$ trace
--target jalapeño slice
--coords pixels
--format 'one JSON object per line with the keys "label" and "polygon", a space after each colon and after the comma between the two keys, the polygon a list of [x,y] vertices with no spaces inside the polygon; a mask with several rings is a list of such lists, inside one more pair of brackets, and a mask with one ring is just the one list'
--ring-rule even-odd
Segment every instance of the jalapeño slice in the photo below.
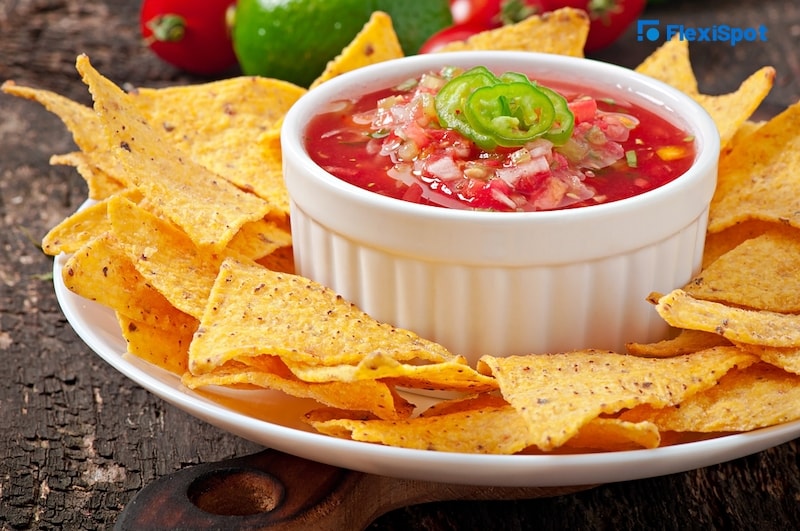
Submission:
{"label": "jalape\u00f1o slice", "polygon": [[510,83],[501,83],[476,89],[467,100],[465,111],[469,122],[479,131],[493,138],[497,145],[510,147],[522,145],[546,133],[550,128],[555,118],[555,109],[549,97],[529,82],[512,82]]}
{"label": "jalape\u00f1o slice", "polygon": [[488,150],[493,149],[497,145],[492,137],[476,130],[473,125],[468,122],[465,112],[466,101],[474,91],[482,87],[495,84],[498,80],[486,67],[477,66],[453,78],[444,85],[435,96],[434,104],[440,123],[445,127],[457,131],[466,137],[474,141],[480,147]]}

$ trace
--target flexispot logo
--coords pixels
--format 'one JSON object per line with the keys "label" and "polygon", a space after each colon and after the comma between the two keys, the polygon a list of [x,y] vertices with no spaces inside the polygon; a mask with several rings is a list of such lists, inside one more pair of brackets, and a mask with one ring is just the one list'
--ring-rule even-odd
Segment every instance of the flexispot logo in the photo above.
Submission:
{"label": "flexispot logo", "polygon": [[681,24],[667,24],[663,26],[658,19],[638,19],[637,24],[637,42],[645,41],[654,42],[660,40],[671,40],[676,36],[681,40],[692,42],[710,42],[729,43],[732,47],[741,42],[767,41],[767,28],[763,24],[756,27],[736,27],[724,24],[702,27],[694,27]]}

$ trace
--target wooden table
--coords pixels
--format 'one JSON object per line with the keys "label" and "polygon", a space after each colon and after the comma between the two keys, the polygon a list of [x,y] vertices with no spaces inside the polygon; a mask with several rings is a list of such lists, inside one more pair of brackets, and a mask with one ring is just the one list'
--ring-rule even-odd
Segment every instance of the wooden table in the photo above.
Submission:
{"label": "wooden table", "polygon": [[[44,233],[85,200],[84,182],[70,168],[49,166],[49,155],[72,150],[71,140],[59,121],[35,104],[0,94],[0,370],[0,529],[104,529],[112,527],[120,512],[141,489],[161,476],[184,468],[257,452],[263,448],[214,428],[162,402],[109,367],[77,338],[58,307],[49,275],[53,262],[36,247]],[[792,529],[800,523],[800,456],[796,440],[748,457],[698,470],[656,478],[603,485],[583,492],[541,499],[486,502],[440,502],[397,509],[376,519],[368,529],[516,529],[661,528]],[[199,81],[159,62],[138,43],[137,2],[110,0],[90,2],[74,0],[4,0],[0,5],[0,78],[54,90],[88,103],[88,94],[74,70],[74,59],[79,52],[88,53],[99,70],[117,82],[152,86]],[[734,47],[721,43],[694,43],[690,48],[702,90],[712,94],[736,89],[740,81],[763,64],[775,65],[778,74],[774,88],[758,115],[767,116],[800,99],[800,7],[795,0],[724,1],[708,2],[673,1],[647,10],[646,16],[666,24],[751,26],[766,25],[768,42],[741,43]],[[628,66],[636,66],[658,43],[638,42],[633,28],[622,41],[597,56]]]}

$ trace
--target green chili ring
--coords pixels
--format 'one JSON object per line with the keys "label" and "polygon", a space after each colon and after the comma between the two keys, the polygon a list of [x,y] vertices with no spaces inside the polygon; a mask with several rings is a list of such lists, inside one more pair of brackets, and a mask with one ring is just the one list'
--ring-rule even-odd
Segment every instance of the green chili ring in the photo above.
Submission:
{"label": "green chili ring", "polygon": [[496,141],[490,136],[476,130],[473,125],[468,122],[465,112],[466,103],[470,95],[479,88],[496,84],[498,80],[487,68],[479,66],[471,69],[452,79],[443,86],[436,95],[434,101],[434,106],[440,122],[444,127],[455,130],[470,139],[483,149],[489,150],[494,149],[497,145]]}
{"label": "green chili ring", "polygon": [[477,88],[466,101],[465,112],[468,122],[478,131],[493,138],[498,145],[506,147],[520,146],[547,133],[556,117],[556,112],[549,96],[529,82],[510,82]]}

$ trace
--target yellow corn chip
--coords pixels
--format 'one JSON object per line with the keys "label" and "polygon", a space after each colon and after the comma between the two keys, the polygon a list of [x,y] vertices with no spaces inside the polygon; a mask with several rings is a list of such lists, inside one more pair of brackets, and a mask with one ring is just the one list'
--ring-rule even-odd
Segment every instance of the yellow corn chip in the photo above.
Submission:
{"label": "yellow corn chip", "polygon": [[722,159],[720,164],[718,185],[710,207],[708,231],[718,232],[741,222],[752,219],[783,223],[800,228],[800,194],[795,193],[800,185],[800,173],[796,172],[800,164],[800,136],[796,133],[800,128],[800,101],[760,127],[748,137],[748,141],[738,146]]}
{"label": "yellow corn chip", "polygon": [[266,268],[276,272],[295,274],[296,270],[294,264],[293,247],[282,247],[263,257],[256,260],[256,263]]}
{"label": "yellow corn chip", "polygon": [[583,57],[585,44],[588,34],[590,21],[586,11],[567,7],[537,15],[533,15],[517,23],[481,32],[472,36],[465,41],[454,41],[437,50],[442,52],[471,50],[509,50],[548,53],[577,57]]}
{"label": "yellow corn chip", "polygon": [[117,312],[117,317],[123,336],[127,343],[127,351],[133,355],[177,375],[181,375],[188,369],[188,348],[195,330],[191,328],[171,328],[155,327],[142,322],[138,322]]}
{"label": "yellow corn chip", "polygon": [[661,441],[660,431],[654,423],[647,421],[631,422],[613,418],[596,418],[584,425],[577,434],[565,443],[565,447],[583,450],[620,451],[642,448],[655,448],[659,446]]}
{"label": "yellow corn chip", "polygon": [[92,164],[89,156],[82,152],[73,152],[65,154],[51,156],[49,164],[56,165],[64,165],[73,166],[84,179],[88,187],[88,198],[96,200],[101,200],[111,196],[125,189],[125,185],[117,179],[109,174],[104,170]]}
{"label": "yellow corn chip", "polygon": [[793,233],[799,229],[776,221],[764,221],[756,219],[750,219],[731,226],[721,231],[707,234],[705,243],[703,261],[703,268],[707,267],[717,259],[746,240],[759,236],[767,232],[778,232]]}
{"label": "yellow corn chip", "polygon": [[690,61],[688,40],[680,39],[677,35],[663,44],[635,68],[637,72],[659,80],[691,96],[699,95],[698,84]]}
{"label": "yellow corn chip", "polygon": [[397,420],[365,420],[346,418],[326,418],[317,421],[312,411],[307,417],[307,422],[320,433],[362,441],[407,448],[448,452],[458,452],[482,454],[513,454],[525,450],[527,434],[524,421],[511,406],[490,407],[448,414]]}
{"label": "yellow corn chip", "polygon": [[337,382],[317,383],[302,382],[288,374],[281,374],[244,367],[218,369],[213,372],[201,375],[183,374],[182,383],[192,389],[206,386],[217,385],[228,386],[245,384],[262,388],[281,391],[292,396],[302,398],[311,398],[323,404],[343,409],[369,412],[383,419],[395,419],[408,417],[413,411],[413,405],[398,395],[392,387],[382,382],[371,380],[346,383]]}
{"label": "yellow corn chip", "polygon": [[800,313],[800,230],[794,229],[790,232],[770,232],[745,241],[713,262],[683,288],[686,293],[694,298],[719,302],[746,308],[784,313]]}
{"label": "yellow corn chip", "polygon": [[800,376],[788,373],[766,363],[758,363],[741,370],[734,369],[720,379],[718,385],[688,398],[679,405],[660,409],[644,406],[625,413],[620,417],[628,419],[645,419],[656,424],[662,430],[685,432],[720,432],[747,431],[800,419]]}
{"label": "yellow corn chip", "polygon": [[245,223],[230,241],[228,248],[252,260],[258,260],[266,257],[280,248],[291,246],[291,233],[287,228],[273,221],[266,219]]}
{"label": "yellow corn chip", "polygon": [[669,357],[694,353],[703,350],[714,347],[730,345],[731,343],[724,338],[716,334],[712,333],[693,330],[681,330],[677,336],[657,342],[648,344],[638,343],[626,343],[626,349],[629,354],[646,357]]}
{"label": "yellow corn chip", "polygon": [[477,392],[497,389],[496,380],[479,373],[469,366],[463,357],[458,356],[439,363],[423,364],[409,364],[400,362],[381,350],[367,355],[356,365],[343,364],[332,366],[309,365],[285,360],[291,372],[303,381],[314,382],[336,381],[349,382],[370,379],[388,380],[397,386],[430,390],[444,390]]}
{"label": "yellow corn chip", "polygon": [[106,145],[106,141],[101,121],[92,108],[51,91],[17,85],[12,81],[5,81],[0,88],[5,93],[37,102],[49,111],[59,117],[67,128],[72,134],[76,145],[84,152],[95,151]]}
{"label": "yellow corn chip", "polygon": [[324,71],[311,85],[311,89],[343,73],[372,64],[403,57],[404,54],[393,27],[391,17],[383,12],[377,11],[372,13],[371,17],[362,29],[348,46],[335,58],[328,62]]}
{"label": "yellow corn chip", "polygon": [[753,345],[742,343],[737,343],[738,347],[759,357],[763,361],[794,374],[800,375],[800,347],[788,347],[784,348],[759,345]]}
{"label": "yellow corn chip", "polygon": [[159,218],[124,198],[115,196],[108,203],[107,211],[111,226],[119,246],[140,274],[174,306],[182,311],[199,319],[203,315],[209,294],[217,276],[222,260],[231,253],[218,253],[209,247],[198,247],[177,227],[170,222]]}
{"label": "yellow corn chip", "polygon": [[[80,210],[66,218],[60,223],[51,229],[44,237],[42,243],[42,249],[47,255],[55,256],[62,252],[67,254],[75,252],[91,240],[110,230],[111,226],[107,216],[107,200],[103,200]],[[121,192],[121,196],[132,201],[138,201],[142,196],[135,190]]]}
{"label": "yellow corn chip", "polygon": [[62,269],[62,275],[65,287],[83,297],[114,309],[119,313],[137,322],[141,322],[151,326],[172,330],[181,331],[196,330],[197,320],[178,310],[158,292],[149,285],[127,258],[111,233],[104,233],[85,245],[69,258]]}
{"label": "yellow corn chip", "polygon": [[270,209],[268,203],[253,194],[245,193],[199,164],[193,162],[164,138],[163,134],[150,127],[131,101],[131,97],[92,68],[87,57],[83,55],[77,59],[77,67],[95,100],[95,109],[101,117],[110,137],[113,152],[120,160],[127,173],[122,182],[133,182],[149,200],[153,202],[197,244],[222,249],[246,222],[264,218]]}
{"label": "yellow corn chip", "polygon": [[660,47],[637,67],[636,71],[664,82],[680,90],[690,96],[702,106],[714,120],[720,133],[721,149],[725,148],[765,98],[771,89],[774,81],[775,71],[773,67],[763,67],[745,80],[735,92],[722,95],[707,95],[699,93],[698,84],[690,61],[688,41],[675,36]]}
{"label": "yellow corn chip", "polygon": [[266,354],[279,356],[291,362],[323,365],[356,364],[371,354],[381,352],[399,361],[418,360],[438,363],[454,357],[446,349],[413,333],[376,321],[328,288],[303,277],[274,272],[253,263],[225,260],[221,266],[198,331],[190,349],[190,370],[195,374],[204,374],[234,359],[243,361],[250,357]]}
{"label": "yellow corn chip", "polygon": [[545,451],[560,447],[577,434],[587,423],[603,414],[611,414],[642,404],[649,404],[659,407],[678,403],[695,393],[714,385],[720,377],[734,366],[745,366],[759,359],[734,347],[718,347],[689,355],[666,358],[645,358],[607,352],[590,350],[560,354],[546,354],[497,358],[488,355],[481,358],[478,369],[497,378],[503,396],[525,420],[530,443]]}
{"label": "yellow corn chip", "polygon": [[800,315],[742,309],[715,302],[695,299],[682,290],[677,289],[659,299],[655,308],[665,321],[674,327],[705,331],[718,334],[733,342],[776,347],[800,347]]}
{"label": "yellow corn chip", "polygon": [[279,165],[273,168],[263,159],[256,138],[281,120],[290,107],[307,90],[285,81],[260,77],[236,77],[210,83],[157,89],[139,88],[131,93],[131,101],[149,123],[161,133],[173,146],[186,153],[195,161],[244,190],[250,191],[268,202],[274,215],[288,215],[288,199]]}
{"label": "yellow corn chip", "polygon": [[692,97],[707,111],[714,120],[720,133],[720,146],[724,150],[739,129],[751,116],[771,90],[774,81],[775,71],[773,67],[763,67],[746,79],[735,92],[715,96],[699,94]]}

